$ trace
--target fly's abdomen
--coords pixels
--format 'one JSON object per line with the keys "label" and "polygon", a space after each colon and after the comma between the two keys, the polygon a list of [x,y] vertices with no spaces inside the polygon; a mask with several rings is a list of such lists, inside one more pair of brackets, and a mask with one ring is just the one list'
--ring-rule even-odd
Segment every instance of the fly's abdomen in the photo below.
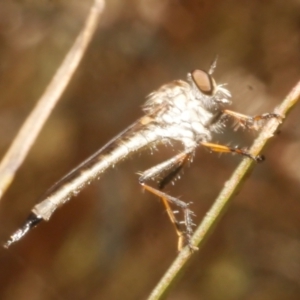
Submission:
{"label": "fly's abdomen", "polygon": [[126,158],[131,154],[140,149],[150,144],[156,140],[155,131],[141,130],[135,133],[131,131],[128,135],[115,140],[113,142],[106,145],[95,154],[73,170],[46,192],[42,198],[42,201],[35,206],[32,211],[35,215],[40,217],[45,220],[48,220],[56,209],[67,201],[72,197],[77,195],[85,186],[89,185],[92,181],[101,176],[101,175],[107,168],[112,167],[120,161]]}

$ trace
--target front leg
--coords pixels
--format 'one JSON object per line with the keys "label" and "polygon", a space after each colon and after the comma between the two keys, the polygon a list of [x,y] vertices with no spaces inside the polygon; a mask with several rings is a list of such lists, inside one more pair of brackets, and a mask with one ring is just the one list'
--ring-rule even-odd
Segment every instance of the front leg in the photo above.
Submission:
{"label": "front leg", "polygon": [[252,129],[256,130],[260,129],[261,125],[261,121],[264,121],[269,119],[274,118],[281,122],[282,118],[282,116],[276,113],[266,113],[259,115],[253,116],[249,116],[236,112],[227,109],[223,111],[223,114],[230,116],[236,121],[238,126],[246,127]]}

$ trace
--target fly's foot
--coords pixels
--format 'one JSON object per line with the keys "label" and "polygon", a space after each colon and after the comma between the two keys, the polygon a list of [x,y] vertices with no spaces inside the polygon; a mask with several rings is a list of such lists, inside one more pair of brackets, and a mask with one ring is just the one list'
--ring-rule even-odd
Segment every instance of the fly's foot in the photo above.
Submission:
{"label": "fly's foot", "polygon": [[250,129],[257,130],[261,129],[262,125],[263,127],[264,122],[270,119],[276,119],[281,123],[283,118],[282,116],[276,113],[263,113],[265,114],[257,115],[252,117],[248,117],[248,119],[242,120],[241,123],[242,127],[246,127]]}
{"label": "fly's foot", "polygon": [[228,116],[231,116],[236,122],[236,129],[239,127],[252,129],[255,130],[259,130],[262,126],[265,123],[263,122],[273,118],[277,119],[280,124],[283,118],[284,117],[279,114],[275,113],[265,113],[260,115],[252,116],[248,116],[234,111],[228,110],[224,110],[223,113]]}
{"label": "fly's foot", "polygon": [[197,246],[193,245],[192,240],[191,241],[192,236],[188,234],[186,233],[188,232],[183,232],[179,235],[178,242],[178,251],[181,251],[186,245],[191,253],[192,253],[199,250],[199,248]]}
{"label": "fly's foot", "polygon": [[178,231],[178,250],[180,251],[186,246],[188,247],[191,253],[197,251],[199,247],[194,246],[192,242],[193,229],[191,228],[195,226],[191,217],[195,215],[193,211],[188,208],[190,204],[191,203],[186,203],[184,208],[183,209],[184,217],[184,221],[182,222],[183,226],[184,224],[185,230],[182,230]]}

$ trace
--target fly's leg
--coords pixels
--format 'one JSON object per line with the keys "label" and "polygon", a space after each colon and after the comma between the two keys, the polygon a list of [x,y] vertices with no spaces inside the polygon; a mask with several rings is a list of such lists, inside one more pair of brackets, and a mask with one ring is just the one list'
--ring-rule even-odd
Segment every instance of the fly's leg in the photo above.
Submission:
{"label": "fly's leg", "polygon": [[[193,231],[192,228],[193,224],[192,219],[193,212],[189,208],[189,204],[182,201],[163,192],[148,185],[144,183],[140,184],[148,191],[159,197],[162,201],[165,206],[166,210],[171,221],[174,225],[176,232],[178,236],[178,250],[180,251],[186,245],[193,251],[197,250],[197,247],[193,246],[191,240],[192,235]],[[172,204],[178,207],[183,211],[184,217],[184,221],[182,222],[178,221],[174,214],[174,212],[169,205]]]}
{"label": "fly's leg", "polygon": [[210,149],[211,151],[223,153],[234,153],[245,156],[255,161],[256,162],[262,162],[264,159],[264,157],[259,155],[255,156],[250,153],[246,150],[234,147],[234,148],[223,145],[216,144],[207,142],[200,142],[201,145],[206,147]]}
{"label": "fly's leg", "polygon": [[[178,250],[180,251],[183,247],[187,245],[192,252],[198,249],[192,245],[191,238],[193,233],[192,226],[194,225],[192,221],[193,212],[189,208],[189,204],[177,198],[171,196],[165,193],[160,190],[175,177],[185,164],[191,159],[193,151],[189,151],[181,153],[170,159],[160,164],[149,169],[142,173],[139,179],[139,183],[143,186],[144,189],[157,196],[161,199],[165,207],[169,217],[175,228],[176,232],[178,236]],[[154,179],[163,173],[165,174],[163,178],[159,181],[159,189],[154,188],[144,182],[147,180]],[[184,217],[184,221],[179,221],[176,217],[170,205],[173,205],[179,208],[182,212]]]}
{"label": "fly's leg", "polygon": [[281,122],[282,118],[282,116],[276,113],[266,113],[259,115],[253,116],[249,116],[236,112],[229,110],[225,110],[222,112],[226,115],[230,116],[236,121],[238,126],[246,127],[252,129],[258,130],[260,128],[261,122],[270,119],[274,118]]}
{"label": "fly's leg", "polygon": [[183,167],[185,165],[190,161],[191,161],[194,150],[194,149],[191,150],[182,152],[168,160],[157,165],[141,173],[140,182],[144,182],[148,180],[152,180],[158,178],[159,176],[161,177],[158,181],[158,187],[160,190],[162,189],[175,178]]}

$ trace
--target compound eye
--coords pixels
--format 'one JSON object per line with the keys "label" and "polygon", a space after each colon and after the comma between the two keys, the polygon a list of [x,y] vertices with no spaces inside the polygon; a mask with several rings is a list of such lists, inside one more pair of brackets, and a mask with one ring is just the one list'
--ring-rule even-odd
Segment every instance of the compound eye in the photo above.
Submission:
{"label": "compound eye", "polygon": [[215,83],[212,77],[207,72],[200,70],[194,70],[191,74],[193,80],[197,87],[203,94],[208,95],[213,95],[215,90]]}

